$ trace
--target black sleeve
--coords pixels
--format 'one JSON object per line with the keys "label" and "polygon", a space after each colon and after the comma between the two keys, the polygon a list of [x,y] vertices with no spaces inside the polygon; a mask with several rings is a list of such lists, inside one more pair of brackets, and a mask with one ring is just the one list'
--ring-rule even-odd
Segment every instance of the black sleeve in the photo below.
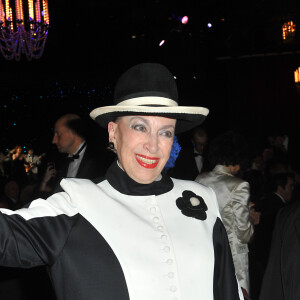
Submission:
{"label": "black sleeve", "polygon": [[[65,203],[63,197],[54,197],[48,201],[40,200],[33,201],[28,208],[24,208],[16,211],[1,210],[0,215],[0,266],[13,267],[29,268],[41,265],[49,265],[53,264],[58,255],[62,250],[75,223],[78,217],[76,210],[70,203]],[[62,201],[61,207],[57,204]]]}
{"label": "black sleeve", "polygon": [[227,235],[226,231],[222,222],[218,217],[213,230],[213,240],[215,256],[214,277],[213,292],[214,290],[214,300],[240,300],[238,289],[239,289],[237,282],[232,256]]}

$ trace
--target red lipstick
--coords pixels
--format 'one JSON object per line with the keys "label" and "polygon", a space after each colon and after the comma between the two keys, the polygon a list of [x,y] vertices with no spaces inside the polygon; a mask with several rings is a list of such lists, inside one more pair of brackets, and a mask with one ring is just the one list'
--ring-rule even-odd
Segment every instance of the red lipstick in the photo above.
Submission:
{"label": "red lipstick", "polygon": [[[135,157],[138,163],[143,167],[148,169],[152,169],[156,167],[160,159],[155,157],[148,157],[144,155],[139,154],[135,154]],[[144,161],[147,160],[149,161]],[[142,159],[144,160],[141,160]]]}

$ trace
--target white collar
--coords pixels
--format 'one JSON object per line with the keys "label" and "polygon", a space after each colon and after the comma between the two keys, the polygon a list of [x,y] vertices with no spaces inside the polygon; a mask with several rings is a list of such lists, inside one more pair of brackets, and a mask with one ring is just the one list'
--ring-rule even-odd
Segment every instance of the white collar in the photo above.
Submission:
{"label": "white collar", "polygon": [[79,146],[76,150],[75,153],[67,155],[69,156],[67,157],[72,157],[72,156],[77,154],[80,150],[81,154],[80,152],[79,155],[80,156],[84,151],[85,146],[83,149],[82,150],[81,152],[80,149],[81,151],[81,147],[83,147],[85,143],[86,145],[86,143],[85,139]]}
{"label": "white collar", "polygon": [[273,193],[276,194],[282,201],[282,202],[286,204],[287,203],[285,199],[279,194],[276,192]]}

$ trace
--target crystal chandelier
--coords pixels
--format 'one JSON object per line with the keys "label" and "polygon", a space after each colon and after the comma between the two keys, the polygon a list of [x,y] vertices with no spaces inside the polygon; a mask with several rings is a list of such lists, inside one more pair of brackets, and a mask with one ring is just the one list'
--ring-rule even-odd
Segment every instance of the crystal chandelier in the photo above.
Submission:
{"label": "crystal chandelier", "polygon": [[15,0],[11,7],[11,0],[0,0],[0,50],[5,59],[10,60],[14,59],[18,61],[20,60],[22,54],[24,54],[28,60],[34,59],[38,59],[42,56],[47,38],[49,26],[49,19],[48,0],[30,0],[23,6],[23,0]]}

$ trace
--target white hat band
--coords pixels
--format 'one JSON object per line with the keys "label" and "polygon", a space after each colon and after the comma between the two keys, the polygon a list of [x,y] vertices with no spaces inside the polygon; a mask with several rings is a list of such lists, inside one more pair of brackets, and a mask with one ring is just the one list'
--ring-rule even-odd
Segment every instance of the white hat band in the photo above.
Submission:
{"label": "white hat band", "polygon": [[141,106],[145,105],[154,106],[166,106],[171,107],[178,106],[178,103],[175,101],[168,98],[152,96],[147,96],[145,97],[141,97],[125,100],[117,104],[117,106]]}

